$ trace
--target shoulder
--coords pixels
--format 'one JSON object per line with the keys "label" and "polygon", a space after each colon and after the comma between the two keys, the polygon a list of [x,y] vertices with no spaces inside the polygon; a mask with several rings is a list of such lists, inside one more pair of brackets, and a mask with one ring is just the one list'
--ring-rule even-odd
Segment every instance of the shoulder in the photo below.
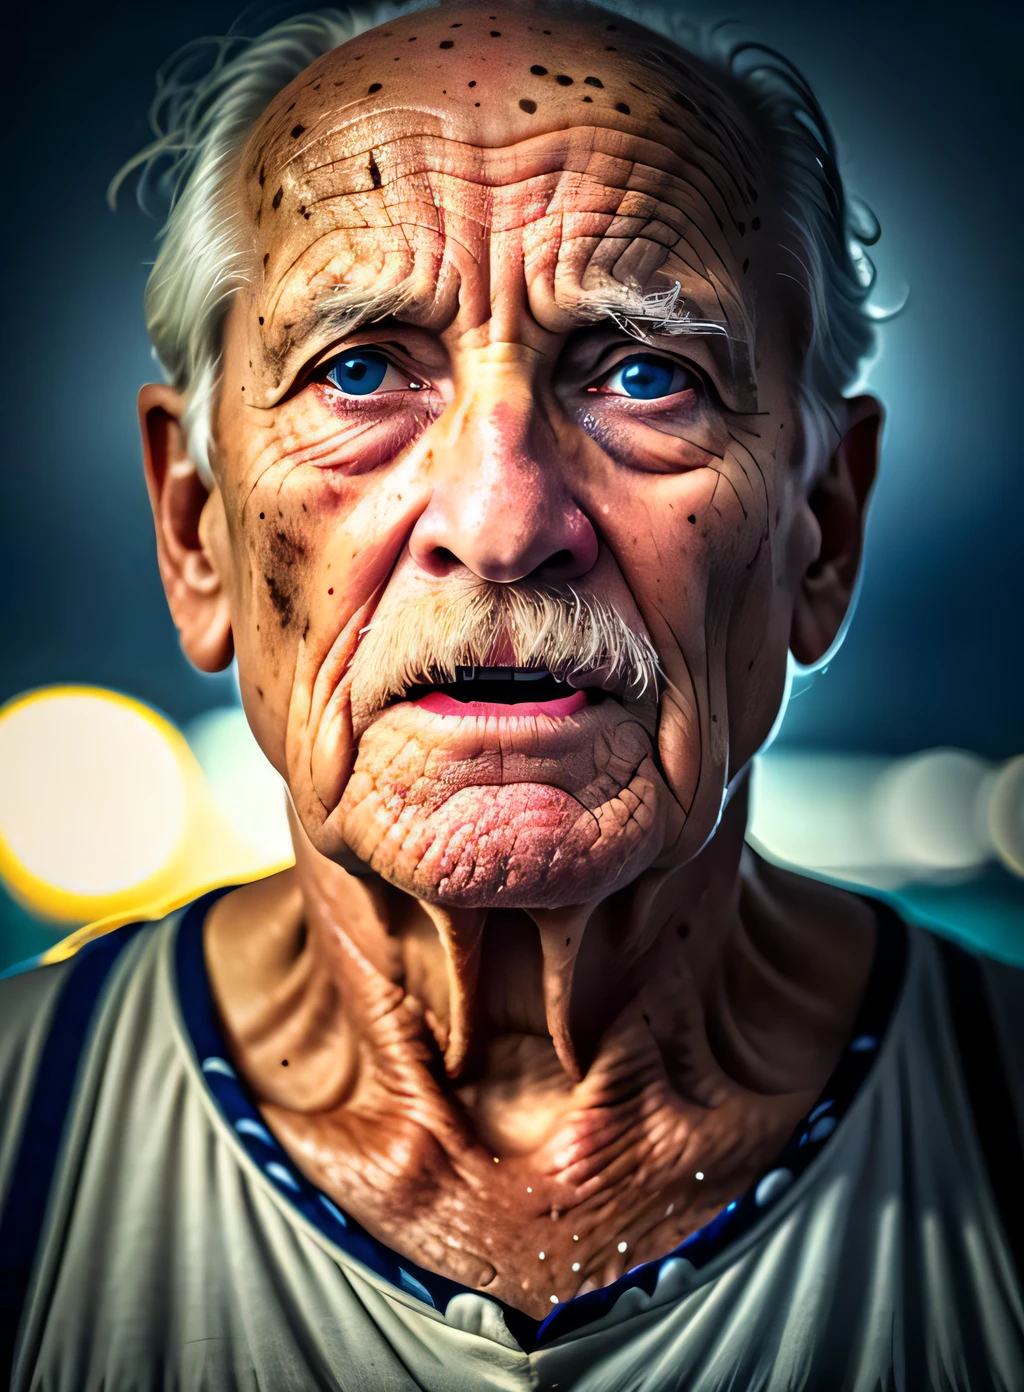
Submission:
{"label": "shoulder", "polygon": [[104,922],[81,929],[40,957],[0,976],[0,1210],[4,1207],[23,1141],[28,1132],[34,1132],[41,1107],[59,1129],[58,1111],[62,1115],[73,1096],[82,1056],[88,1050],[94,1018],[110,982],[123,965],[134,977],[164,928],[176,915],[150,921]]}
{"label": "shoulder", "polygon": [[1020,1135],[1024,1138],[1024,968],[992,959],[976,958],[977,970],[981,982],[982,998],[988,1010],[992,1035],[1003,1065],[1006,1083]]}
{"label": "shoulder", "polygon": [[41,1057],[50,1032],[58,1001],[69,973],[70,961],[65,961],[46,966],[37,966],[0,977],[0,1203],[2,1203],[13,1152],[31,1096]]}

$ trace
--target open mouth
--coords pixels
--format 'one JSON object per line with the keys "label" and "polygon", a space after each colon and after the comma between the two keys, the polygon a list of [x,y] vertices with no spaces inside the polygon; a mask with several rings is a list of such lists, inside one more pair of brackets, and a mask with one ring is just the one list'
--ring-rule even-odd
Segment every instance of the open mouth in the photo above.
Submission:
{"label": "open mouth", "polygon": [[418,684],[408,689],[403,699],[435,714],[474,716],[492,714],[521,717],[543,714],[555,718],[567,716],[589,704],[592,698],[602,696],[604,692],[581,690],[558,678],[545,668],[490,666],[456,667],[455,680]]}

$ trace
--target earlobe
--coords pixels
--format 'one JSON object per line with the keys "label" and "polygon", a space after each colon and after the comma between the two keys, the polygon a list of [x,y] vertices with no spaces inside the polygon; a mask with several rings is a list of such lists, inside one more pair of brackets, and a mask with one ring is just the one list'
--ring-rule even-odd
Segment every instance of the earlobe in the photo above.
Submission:
{"label": "earlobe", "polygon": [[234,654],[228,597],[209,542],[213,509],[220,507],[219,494],[208,492],[190,458],[181,421],[184,404],[183,396],[164,384],[148,384],[140,390],[139,407],[147,487],[154,516],[159,567],[169,605],[186,657],[201,670],[211,672],[226,667]]}
{"label": "earlobe", "polygon": [[805,570],[795,600],[790,644],[794,657],[805,666],[819,662],[837,638],[851,605],[860,564],[867,504],[877,469],[883,410],[877,399],[864,395],[846,401],[847,430],[823,473],[816,479],[804,504],[809,529],[820,534],[820,545]]}

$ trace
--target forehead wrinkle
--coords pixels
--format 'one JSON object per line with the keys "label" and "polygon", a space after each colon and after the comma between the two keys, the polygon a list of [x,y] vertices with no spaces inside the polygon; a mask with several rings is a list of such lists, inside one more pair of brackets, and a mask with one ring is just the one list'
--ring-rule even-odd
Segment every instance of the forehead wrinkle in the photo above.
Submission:
{"label": "forehead wrinkle", "polygon": [[[634,170],[645,169],[648,178],[679,178],[690,184],[703,173],[721,201],[721,211],[731,217],[728,202],[719,185],[689,153],[684,154],[650,138],[601,126],[590,126],[532,136],[506,145],[486,147],[428,131],[368,141],[351,151],[303,168],[300,176],[308,181],[327,172],[351,176],[365,192],[373,188],[369,173],[369,157],[372,152],[385,184],[415,173],[447,174],[496,187],[508,186],[544,173],[595,172],[595,160],[601,168],[596,175],[608,184],[620,183]],[[610,177],[616,161],[620,161],[621,179]],[[733,183],[728,170],[722,165],[717,172]],[[277,181],[268,176],[267,186]]]}

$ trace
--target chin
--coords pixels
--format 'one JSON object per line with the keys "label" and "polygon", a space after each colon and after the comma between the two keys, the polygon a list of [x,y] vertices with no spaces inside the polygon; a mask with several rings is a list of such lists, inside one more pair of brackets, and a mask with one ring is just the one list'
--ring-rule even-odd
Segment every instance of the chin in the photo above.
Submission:
{"label": "chin", "polygon": [[622,816],[622,809],[606,805],[590,810],[570,792],[547,783],[511,782],[500,784],[464,785],[437,799],[435,806],[395,806],[395,795],[351,808],[343,823],[345,845],[374,872],[393,885],[417,897],[448,908],[557,908],[598,901],[633,880],[657,857],[661,843],[656,816]]}

